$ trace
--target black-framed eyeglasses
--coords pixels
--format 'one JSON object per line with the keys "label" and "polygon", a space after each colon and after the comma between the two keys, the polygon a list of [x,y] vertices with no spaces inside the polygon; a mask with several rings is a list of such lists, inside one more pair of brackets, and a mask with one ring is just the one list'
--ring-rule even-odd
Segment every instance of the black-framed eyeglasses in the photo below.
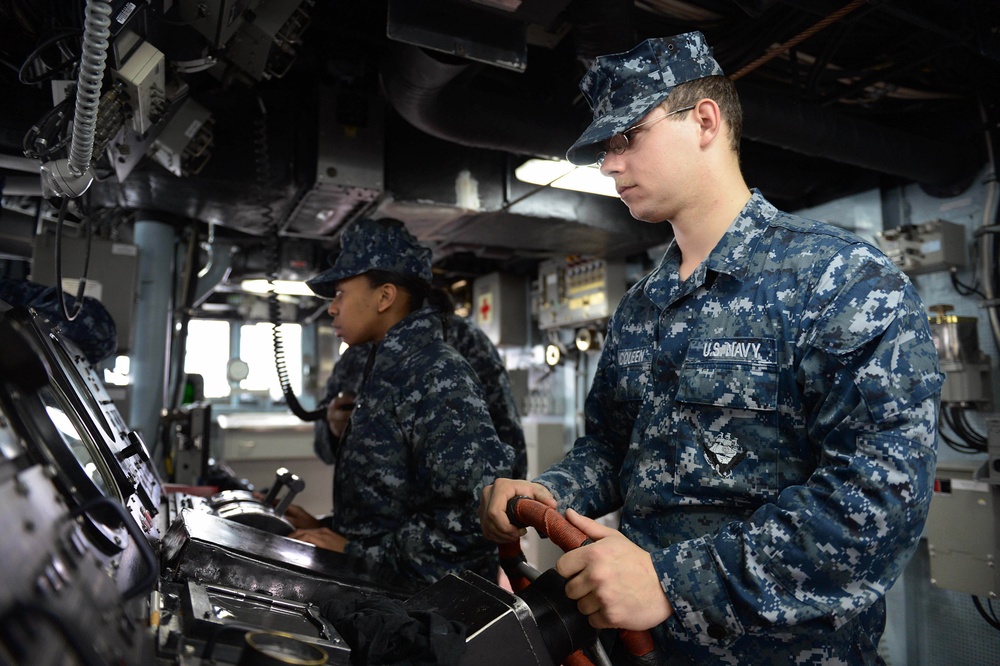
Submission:
{"label": "black-framed eyeglasses", "polygon": [[614,135],[605,142],[605,150],[598,154],[596,162],[599,167],[602,164],[608,152],[612,152],[617,155],[623,154],[628,148],[631,142],[630,135],[639,128],[650,126],[672,115],[688,111],[694,109],[695,105],[685,107],[673,110],[655,119],[639,123],[624,131]]}

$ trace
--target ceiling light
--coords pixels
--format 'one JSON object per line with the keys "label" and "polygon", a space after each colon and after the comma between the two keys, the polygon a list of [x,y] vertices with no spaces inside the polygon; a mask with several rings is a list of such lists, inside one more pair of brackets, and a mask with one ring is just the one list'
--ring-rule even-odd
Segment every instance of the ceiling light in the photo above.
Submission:
{"label": "ceiling light", "polygon": [[[288,280],[273,280],[273,291],[280,295],[315,296],[315,293],[308,287],[304,281]],[[247,292],[259,294],[267,294],[272,292],[271,283],[265,279],[250,279],[241,281],[241,289]]]}
{"label": "ceiling light", "polygon": [[530,159],[515,169],[515,175],[520,181],[540,185],[613,197],[618,197],[613,178],[602,175],[596,165],[576,166],[564,160]]}

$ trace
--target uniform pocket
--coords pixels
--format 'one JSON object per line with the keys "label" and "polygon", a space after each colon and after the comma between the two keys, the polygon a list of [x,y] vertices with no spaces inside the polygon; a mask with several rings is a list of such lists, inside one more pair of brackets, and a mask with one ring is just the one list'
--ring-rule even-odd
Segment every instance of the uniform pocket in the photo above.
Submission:
{"label": "uniform pocket", "polygon": [[650,367],[648,363],[642,366],[634,366],[620,369],[618,375],[617,383],[615,389],[615,399],[622,402],[642,400],[645,389],[650,380]]}
{"label": "uniform pocket", "polygon": [[776,365],[733,361],[701,360],[685,364],[681,371],[670,431],[670,440],[676,446],[675,487],[677,493],[691,498],[692,503],[755,505],[774,500],[778,492],[778,438],[777,415],[778,374]]}

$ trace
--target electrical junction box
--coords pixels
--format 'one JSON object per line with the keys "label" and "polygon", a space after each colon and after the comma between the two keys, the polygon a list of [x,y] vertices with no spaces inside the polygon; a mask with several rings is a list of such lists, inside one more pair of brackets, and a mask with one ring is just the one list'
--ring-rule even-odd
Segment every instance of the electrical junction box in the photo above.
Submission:
{"label": "electrical junction box", "polygon": [[214,140],[213,128],[214,122],[211,112],[193,99],[187,98],[172,116],[154,140],[148,152],[149,156],[176,176],[186,176],[199,173],[211,156],[211,150]]}
{"label": "electrical junction box", "polygon": [[626,291],[626,265],[622,262],[612,262],[597,258],[576,256],[544,261],[538,267],[538,291],[535,297],[535,311],[540,329],[565,328],[579,327],[605,320],[612,314]]}
{"label": "electrical junction box", "polygon": [[527,344],[527,283],[524,277],[496,272],[476,279],[473,285],[473,310],[474,322],[490,339],[496,346],[523,346]]}
{"label": "electrical junction box", "polygon": [[371,210],[384,196],[385,102],[377,96],[336,89],[332,86],[319,85],[317,154],[313,187],[303,195],[288,218],[285,233],[305,237],[321,237],[327,240],[336,239],[341,227]]}
{"label": "electrical junction box", "polygon": [[116,78],[124,84],[127,92],[132,109],[131,126],[136,133],[142,135],[154,125],[165,105],[165,80],[166,66],[164,54],[147,42],[141,42],[128,57],[121,69],[116,72]]}
{"label": "electrical junction box", "polygon": [[1000,577],[998,573],[997,560],[1000,549],[1000,529],[997,512],[1000,505],[1000,487],[988,483],[980,473],[981,463],[941,462],[937,467],[933,496],[925,528],[930,564],[931,584],[936,587],[972,595],[995,599],[1000,592]]}
{"label": "electrical junction box", "polygon": [[309,23],[309,16],[305,9],[313,3],[300,0],[262,0],[256,9],[234,34],[229,43],[226,58],[257,81],[284,76],[295,60],[296,54],[295,46],[302,43],[302,34]]}
{"label": "electrical junction box", "polygon": [[260,0],[179,0],[179,8],[182,20],[203,35],[213,47],[219,48],[226,44],[244,22],[246,16],[255,11]]}
{"label": "electrical junction box", "polygon": [[904,225],[878,233],[876,239],[881,249],[908,275],[915,275],[939,271],[964,268],[967,263],[967,250],[965,240],[965,226],[951,222],[938,219],[915,225]]}
{"label": "electrical junction box", "polygon": [[942,370],[946,375],[941,397],[942,404],[963,403],[975,403],[980,406],[992,404],[991,359],[979,348],[978,335],[978,319],[974,317],[959,316],[951,313],[954,307],[948,304],[931,305],[928,317],[932,335]]}

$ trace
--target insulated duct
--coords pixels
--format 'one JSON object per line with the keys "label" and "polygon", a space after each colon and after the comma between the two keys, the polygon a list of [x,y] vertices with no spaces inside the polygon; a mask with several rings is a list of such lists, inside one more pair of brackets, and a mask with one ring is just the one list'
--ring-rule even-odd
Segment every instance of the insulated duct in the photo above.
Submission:
{"label": "insulated duct", "polygon": [[961,143],[949,143],[910,134],[884,126],[844,116],[824,107],[806,105],[745,84],[738,84],[744,112],[743,138],[783,148],[802,154],[826,159],[904,178],[925,185],[940,187],[956,184],[968,185],[982,164],[969,158],[975,153],[972,146]]}
{"label": "insulated duct", "polygon": [[[472,91],[459,79],[472,62],[438,58],[418,47],[393,43],[381,76],[388,101],[410,124],[433,136],[462,145],[528,155],[562,157],[582,131],[586,118],[574,124],[570,110],[550,108],[535,109],[529,101]],[[739,87],[745,115],[743,138],[800,153],[899,177],[937,188],[968,185],[982,164],[969,156],[980,154],[973,145],[926,138],[843,115],[821,106],[811,106],[740,83]],[[630,39],[632,18],[623,19],[604,33],[611,42],[596,43],[599,33],[592,29],[592,22],[609,15],[601,2],[573,3],[574,37],[579,58],[585,62],[595,54],[622,51],[622,39]],[[630,10],[623,10],[622,16],[630,17]]]}
{"label": "insulated duct", "polygon": [[[531,100],[507,97],[479,92],[474,94],[461,85],[460,76],[472,63],[434,54],[418,47],[395,42],[390,44],[387,60],[381,71],[386,98],[399,114],[418,129],[438,138],[466,146],[561,159],[586,125],[575,124],[571,108],[538,107]],[[578,59],[587,67],[598,54],[626,50],[635,42],[633,0],[575,0],[566,12],[573,26],[572,34]]]}
{"label": "insulated duct", "polygon": [[437,138],[467,146],[530,155],[561,158],[580,132],[569,120],[564,109],[547,108],[535,109],[524,100],[485,93],[474,95],[455,81],[473,63],[446,61],[418,47],[395,42],[390,44],[386,63],[382,70],[382,82],[386,97],[395,110],[413,126]]}

